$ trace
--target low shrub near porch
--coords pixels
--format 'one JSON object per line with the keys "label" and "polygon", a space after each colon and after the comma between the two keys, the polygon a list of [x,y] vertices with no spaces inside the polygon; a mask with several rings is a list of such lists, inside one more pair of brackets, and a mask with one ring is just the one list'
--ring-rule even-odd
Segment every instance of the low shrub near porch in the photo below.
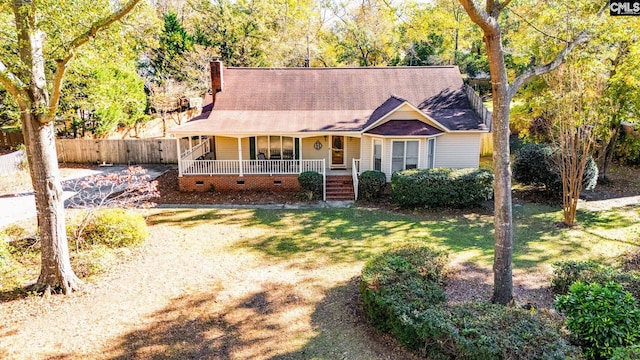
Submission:
{"label": "low shrub near porch", "polygon": [[417,207],[421,206],[436,207],[453,207],[457,208],[476,205],[492,198],[494,176],[488,169],[454,169],[438,168],[436,169],[412,169],[394,173],[391,180],[391,193],[394,202],[403,207]]}

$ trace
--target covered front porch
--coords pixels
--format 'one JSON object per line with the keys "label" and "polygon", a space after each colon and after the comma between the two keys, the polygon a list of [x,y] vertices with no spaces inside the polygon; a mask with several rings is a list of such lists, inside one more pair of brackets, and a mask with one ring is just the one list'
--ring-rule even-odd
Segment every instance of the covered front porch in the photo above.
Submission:
{"label": "covered front porch", "polygon": [[177,139],[179,156],[178,165],[180,189],[190,191],[206,191],[212,189],[221,190],[266,189],[272,190],[277,189],[298,190],[299,186],[297,180],[299,174],[308,171],[320,173],[323,177],[324,188],[326,193],[327,176],[349,176],[356,182],[360,152],[360,138],[341,135],[315,135],[306,137],[277,135],[244,136],[194,135],[192,136],[181,136]]}

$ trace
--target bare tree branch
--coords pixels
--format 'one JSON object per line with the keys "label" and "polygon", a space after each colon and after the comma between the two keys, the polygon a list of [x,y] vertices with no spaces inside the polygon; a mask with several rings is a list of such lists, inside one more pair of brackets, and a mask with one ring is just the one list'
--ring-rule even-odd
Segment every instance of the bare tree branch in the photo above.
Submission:
{"label": "bare tree branch", "polygon": [[496,6],[496,12],[499,13],[504,9],[510,4],[512,0],[506,0],[502,3],[497,3]]}
{"label": "bare tree branch", "polygon": [[533,77],[539,75],[550,72],[560,66],[565,60],[568,54],[577,46],[587,42],[590,40],[590,36],[584,31],[570,42],[567,45],[562,51],[560,51],[552,61],[546,64],[531,68],[525,71],[515,79],[509,87],[509,97],[512,98],[521,86]]}
{"label": "bare tree branch", "polygon": [[566,41],[566,40],[550,34],[542,30],[529,21],[524,17],[512,9],[509,9],[509,11],[518,17],[525,22],[525,23],[536,31],[545,36],[556,40],[562,41]]}

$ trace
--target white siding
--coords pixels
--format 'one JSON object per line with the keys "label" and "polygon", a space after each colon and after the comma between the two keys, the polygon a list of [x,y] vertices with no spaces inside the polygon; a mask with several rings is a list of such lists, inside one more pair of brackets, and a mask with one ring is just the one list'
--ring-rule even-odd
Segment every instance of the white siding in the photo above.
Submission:
{"label": "white siding", "polygon": [[481,133],[467,134],[453,133],[449,133],[437,137],[436,144],[436,150],[435,167],[446,168],[477,168],[479,165],[479,157]]}
{"label": "white siding", "polygon": [[360,171],[373,170],[373,161],[372,157],[373,151],[373,137],[365,135],[363,135],[360,142],[361,146],[360,155]]}
{"label": "white siding", "polygon": [[350,137],[345,137],[346,141],[346,165],[347,169],[352,169],[352,159],[360,159],[360,150],[361,142],[360,138]]}

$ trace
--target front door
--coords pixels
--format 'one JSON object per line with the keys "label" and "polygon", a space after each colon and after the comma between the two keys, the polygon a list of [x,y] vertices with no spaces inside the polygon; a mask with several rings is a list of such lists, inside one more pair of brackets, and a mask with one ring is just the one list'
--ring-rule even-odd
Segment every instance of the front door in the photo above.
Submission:
{"label": "front door", "polygon": [[345,142],[345,136],[332,136],[331,143],[331,149],[332,155],[331,166],[335,168],[345,167],[345,154],[344,150]]}

